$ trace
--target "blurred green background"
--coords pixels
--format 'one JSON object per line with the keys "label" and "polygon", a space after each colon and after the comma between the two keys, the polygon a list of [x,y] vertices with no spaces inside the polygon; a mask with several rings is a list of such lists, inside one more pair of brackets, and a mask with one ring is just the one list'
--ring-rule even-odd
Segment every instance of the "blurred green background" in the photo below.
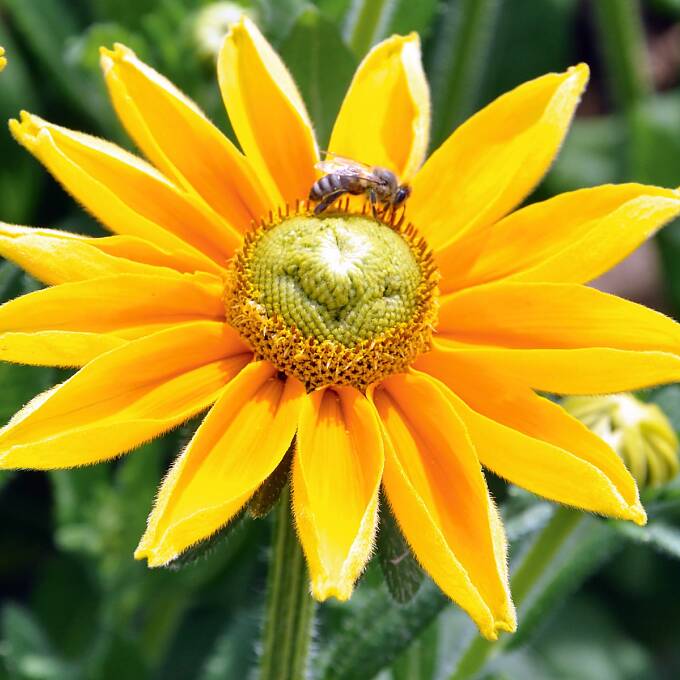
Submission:
{"label": "blurred green background", "polygon": [[[168,464],[192,434],[192,423],[116,462],[73,471],[0,475],[0,678],[46,680],[142,678],[211,680],[248,677],[257,661],[271,520],[244,519],[205,552],[169,569],[151,571],[131,558],[158,484]],[[300,86],[324,147],[334,118],[357,63],[373,43],[394,32],[419,31],[433,98],[433,147],[440,143],[461,120],[501,93],[530,78],[586,60],[592,67],[592,81],[559,159],[533,200],[588,185],[632,180],[670,186],[680,185],[680,0],[316,0],[257,0],[242,3],[283,57]],[[603,679],[680,678],[680,483],[645,492],[651,526],[644,530],[586,517],[520,611],[521,627],[486,671],[488,678]],[[0,120],[26,109],[59,124],[96,134],[130,147],[112,113],[99,72],[97,47],[122,41],[193,97],[219,126],[229,132],[214,76],[214,45],[231,17],[225,4],[186,0],[0,0],[0,40],[10,63],[0,77]],[[423,680],[451,677],[463,649],[475,633],[471,623],[424,578],[415,597],[400,605],[389,593],[376,556],[349,604],[326,603],[317,609],[312,678]],[[5,130],[0,130],[0,218],[5,221],[100,234],[100,230]],[[603,286],[680,314],[680,224],[674,224]],[[491,480],[507,521],[514,560],[549,520],[553,509],[538,499]],[[64,376],[61,370],[0,365],[0,419],[4,422],[26,401]],[[0,263],[0,294],[2,301],[40,286],[9,262]],[[644,395],[664,406],[676,427],[680,427],[680,387],[670,386]],[[387,574],[393,591],[405,574]]]}

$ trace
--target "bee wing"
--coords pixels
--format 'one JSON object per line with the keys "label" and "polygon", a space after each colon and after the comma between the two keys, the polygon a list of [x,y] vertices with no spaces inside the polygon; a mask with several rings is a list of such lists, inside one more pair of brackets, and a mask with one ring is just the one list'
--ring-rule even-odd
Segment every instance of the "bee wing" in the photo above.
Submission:
{"label": "bee wing", "polygon": [[375,175],[372,167],[354,160],[334,154],[330,152],[326,152],[326,158],[322,161],[316,164],[315,168],[327,174],[337,174],[345,176],[360,177],[372,182],[379,181]]}

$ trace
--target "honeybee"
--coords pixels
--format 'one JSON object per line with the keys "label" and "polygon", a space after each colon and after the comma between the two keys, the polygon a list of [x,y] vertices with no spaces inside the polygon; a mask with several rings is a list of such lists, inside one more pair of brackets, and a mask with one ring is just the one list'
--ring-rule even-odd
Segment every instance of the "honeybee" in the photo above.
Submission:
{"label": "honeybee", "polygon": [[326,158],[314,166],[326,174],[312,185],[309,195],[309,200],[318,201],[314,213],[318,215],[344,194],[359,195],[364,194],[368,197],[374,216],[376,216],[380,205],[383,214],[389,209],[395,210],[412,194],[409,184],[400,184],[395,174],[386,168],[376,166],[372,167],[338,155],[327,153]]}

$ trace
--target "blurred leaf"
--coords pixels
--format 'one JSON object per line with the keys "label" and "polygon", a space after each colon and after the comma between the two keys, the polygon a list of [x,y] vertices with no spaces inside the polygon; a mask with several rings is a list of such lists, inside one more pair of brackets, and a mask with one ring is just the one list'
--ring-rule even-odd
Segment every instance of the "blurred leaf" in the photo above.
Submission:
{"label": "blurred leaf", "polygon": [[356,61],[343,42],[337,27],[314,8],[310,7],[300,15],[290,34],[281,47],[281,55],[298,84],[317,131],[317,137],[323,149],[326,145],[335,119],[354,72]]}
{"label": "blurred leaf", "polygon": [[16,604],[6,604],[2,611],[1,620],[2,636],[4,640],[3,654],[11,680],[63,680],[67,678],[76,679],[75,670],[55,655],[44,632],[28,610]]}
{"label": "blurred leaf", "polygon": [[608,522],[588,517],[584,515],[575,533],[562,548],[555,559],[550,564],[538,582],[530,592],[518,613],[519,624],[517,632],[511,638],[505,638],[507,650],[516,649],[526,644],[545,621],[548,613],[552,612],[590,576],[608,560],[622,544],[616,528],[616,522]]}
{"label": "blurred leaf", "polygon": [[28,222],[34,214],[41,180],[39,166],[29,154],[21,152],[3,121],[16,117],[21,109],[36,109],[38,105],[37,94],[32,84],[28,65],[1,20],[0,22],[0,45],[4,46],[10,58],[10,62],[4,71],[0,80],[0,118],[3,122],[3,128],[0,132],[0,158],[4,159],[0,167],[0,206],[2,206],[2,219],[11,222]]}
{"label": "blurred leaf", "polygon": [[493,50],[494,55],[504,55],[504,58],[489,58],[485,77],[480,94],[480,103],[484,104],[526,81],[552,71],[562,71],[577,61],[575,36],[577,29],[576,21],[579,8],[579,0],[510,0],[501,3],[494,41]]}
{"label": "blurred leaf", "polygon": [[393,680],[429,680],[435,677],[435,672],[437,664],[438,630],[436,623],[432,623],[422,635],[401,654],[392,666]]}
{"label": "blurred leaf", "polygon": [[420,34],[421,39],[427,38],[430,32],[432,22],[437,14],[441,4],[438,0],[419,0],[415,2],[411,0],[396,0],[391,11],[383,33],[382,38],[396,33],[402,35],[414,31]]}
{"label": "blurred leaf", "polygon": [[601,116],[590,118],[577,118],[572,125],[564,145],[544,183],[544,188],[551,195],[586,187],[624,180],[624,153],[627,148],[625,127],[622,120],[611,116]]}
{"label": "blurred leaf", "polygon": [[253,0],[252,4],[256,9],[260,18],[260,26],[271,40],[275,43],[279,42],[288,35],[291,28],[298,20],[301,13],[311,5],[305,0]]}
{"label": "blurred leaf", "polygon": [[377,543],[379,560],[388,589],[394,600],[402,604],[411,600],[417,592],[423,580],[424,573],[413,556],[409,547],[403,536],[387,502],[383,495],[380,506],[380,522]]}
{"label": "blurred leaf", "polygon": [[60,0],[4,0],[4,4],[10,18],[20,31],[44,70],[71,106],[95,120],[101,112],[101,91],[93,89],[65,59],[64,48],[70,38],[79,33],[79,25],[70,3]]}
{"label": "blurred leaf", "polygon": [[649,546],[668,556],[676,559],[680,559],[680,529],[660,521],[653,521],[643,528],[629,523],[621,523],[616,525],[620,534],[636,543]]}

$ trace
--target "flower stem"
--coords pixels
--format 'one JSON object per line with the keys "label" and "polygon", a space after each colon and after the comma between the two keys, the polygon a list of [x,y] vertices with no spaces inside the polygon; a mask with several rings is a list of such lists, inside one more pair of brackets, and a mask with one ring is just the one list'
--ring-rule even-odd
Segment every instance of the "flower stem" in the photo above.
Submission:
{"label": "flower stem", "polygon": [[[548,524],[544,528],[528,551],[511,579],[513,598],[518,607],[523,603],[563,545],[578,525],[582,517],[582,513],[565,507],[561,507],[556,510]],[[465,680],[475,677],[492,657],[498,654],[506,644],[504,640],[494,643],[477,635],[462,656],[450,680]]]}
{"label": "flower stem", "polygon": [[652,88],[639,0],[599,0],[593,4],[598,28],[602,41],[603,55],[607,64],[609,76],[611,80],[613,93],[617,103],[621,108],[628,109],[649,94]]}
{"label": "flower stem", "polygon": [[434,48],[432,63],[432,89],[434,100],[433,142],[435,146],[442,142],[460,122],[468,116],[474,108],[483,76],[500,6],[500,0],[462,0],[448,4]]}
{"label": "flower stem", "polygon": [[389,10],[393,0],[354,0],[348,23],[348,33],[347,40],[352,50],[357,57],[362,58],[377,39],[379,30],[383,21],[385,11]]}
{"label": "flower stem", "polygon": [[290,490],[287,486],[282,493],[275,513],[267,588],[265,616],[259,674],[259,680],[298,680],[306,675],[314,615],[315,603],[310,595],[306,564],[292,521],[290,509]]}

